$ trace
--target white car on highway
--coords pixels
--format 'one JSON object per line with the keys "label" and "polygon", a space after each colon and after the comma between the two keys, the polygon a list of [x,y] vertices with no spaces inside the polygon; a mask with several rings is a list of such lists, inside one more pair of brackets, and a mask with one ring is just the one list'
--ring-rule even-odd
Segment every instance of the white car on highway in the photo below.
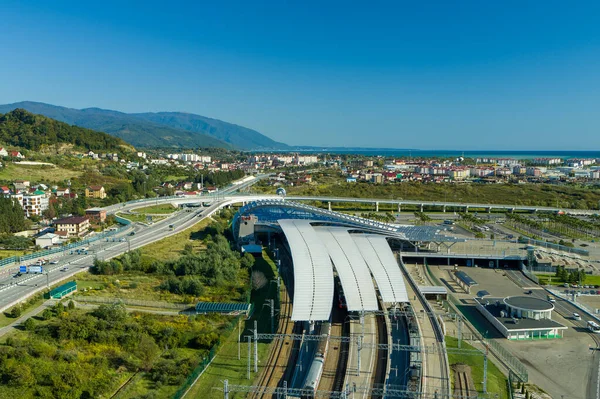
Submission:
{"label": "white car on highway", "polygon": [[581,316],[577,313],[573,313],[573,319],[579,321],[583,320],[582,319]]}

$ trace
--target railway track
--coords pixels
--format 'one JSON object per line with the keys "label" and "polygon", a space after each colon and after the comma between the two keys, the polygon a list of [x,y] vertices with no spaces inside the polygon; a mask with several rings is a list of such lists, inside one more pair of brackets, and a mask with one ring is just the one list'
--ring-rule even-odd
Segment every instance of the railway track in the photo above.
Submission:
{"label": "railway track", "polygon": [[[346,372],[349,346],[348,342],[330,341],[328,347],[326,358],[318,389],[326,391],[334,391],[341,390]],[[346,310],[334,307],[332,314],[332,320],[330,334],[332,336],[349,336],[349,325],[345,321],[347,314]]]}
{"label": "railway track", "polygon": [[[378,348],[376,352],[376,356],[375,369],[373,373],[372,383],[372,387],[382,387],[385,383],[388,361],[388,349]],[[377,326],[376,330],[377,336],[375,341],[379,344],[388,344],[388,330],[384,315],[376,315],[376,324]],[[379,394],[372,397],[377,399],[382,398]]]}
{"label": "railway track", "polygon": [[477,397],[477,391],[473,389],[469,383],[469,378],[467,373],[461,371],[456,373],[454,395],[452,396],[456,399],[469,399]]}
{"label": "railway track", "polygon": [[[291,352],[292,344],[285,340],[275,340],[270,350],[267,362],[255,385],[263,387],[277,387],[280,383],[285,375]],[[280,315],[278,323],[277,333],[282,334],[290,334],[294,333],[294,322],[291,321],[292,307],[292,301],[288,292],[284,285],[282,285],[282,294],[280,310]],[[264,399],[273,396],[270,394],[259,392],[255,392],[247,397],[255,399]]]}

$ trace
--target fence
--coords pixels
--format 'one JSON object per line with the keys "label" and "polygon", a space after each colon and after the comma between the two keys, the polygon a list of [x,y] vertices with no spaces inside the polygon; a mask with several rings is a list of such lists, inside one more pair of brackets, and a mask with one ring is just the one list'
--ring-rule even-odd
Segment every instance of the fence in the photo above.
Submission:
{"label": "fence", "polygon": [[97,234],[78,242],[65,245],[47,250],[44,250],[20,256],[21,257],[14,256],[0,260],[0,267],[6,266],[14,263],[18,263],[51,255],[82,246],[86,245],[104,238],[106,238],[122,232],[128,228],[128,225],[114,230],[107,231]]}
{"label": "fence", "polygon": [[569,247],[567,246],[556,244],[545,241],[537,240],[524,237],[519,237],[518,242],[525,244],[534,245],[566,252],[573,253],[581,255],[589,256],[589,251],[582,249]]}
{"label": "fence", "polygon": [[[214,346],[210,349],[208,355],[203,358],[183,384],[180,387],[176,392],[173,397],[173,399],[180,399],[184,397],[187,392],[210,364],[216,355],[221,344],[220,338]],[[239,316],[234,318],[224,331],[221,334],[221,336],[228,336],[238,324],[241,316]]]}
{"label": "fence", "polygon": [[520,263],[521,270],[525,276],[537,284],[539,284],[539,278],[531,271],[525,266],[523,262]]}

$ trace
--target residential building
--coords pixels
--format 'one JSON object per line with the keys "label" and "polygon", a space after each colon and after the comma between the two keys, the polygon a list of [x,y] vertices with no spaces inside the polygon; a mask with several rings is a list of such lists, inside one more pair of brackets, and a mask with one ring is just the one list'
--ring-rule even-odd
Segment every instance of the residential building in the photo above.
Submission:
{"label": "residential building", "polygon": [[85,216],[89,218],[91,220],[99,223],[103,223],[106,219],[107,211],[101,208],[90,208],[85,211]]}
{"label": "residential building", "polygon": [[85,196],[88,198],[93,198],[102,199],[106,198],[106,194],[105,190],[103,186],[90,186],[85,189]]}
{"label": "residential building", "polygon": [[18,151],[12,151],[9,153],[10,157],[22,159],[26,158]]}
{"label": "residential building", "polygon": [[17,180],[13,182],[13,184],[15,191],[20,192],[18,191],[23,191],[27,190],[30,186],[30,182],[29,181],[21,180]]}
{"label": "residential building", "polygon": [[0,148],[0,157],[4,157],[8,156],[8,152],[5,148],[1,147]]}
{"label": "residential building", "polygon": [[49,199],[44,191],[37,190],[30,194],[24,194],[22,197],[22,206],[25,213],[26,217],[37,216],[41,216],[44,211],[48,209],[49,205]]}
{"label": "residential building", "polygon": [[84,235],[88,232],[90,225],[88,217],[82,217],[76,216],[57,220],[53,223],[57,232],[67,233],[67,237],[80,237]]}
{"label": "residential building", "polygon": [[539,168],[531,167],[527,167],[526,171],[526,175],[528,176],[539,177],[543,174]]}
{"label": "residential building", "polygon": [[59,197],[68,196],[70,193],[70,188],[66,187],[68,188],[57,188],[56,191],[56,196]]}

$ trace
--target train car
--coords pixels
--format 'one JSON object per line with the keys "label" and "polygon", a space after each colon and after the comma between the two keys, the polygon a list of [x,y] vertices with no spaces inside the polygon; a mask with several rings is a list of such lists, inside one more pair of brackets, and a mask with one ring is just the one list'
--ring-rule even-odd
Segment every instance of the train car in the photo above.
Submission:
{"label": "train car", "polygon": [[[303,393],[302,398],[309,398],[314,397],[319,385],[323,370],[328,348],[329,339],[322,339],[316,342],[318,342],[315,352],[315,356],[308,371],[303,388],[304,392]],[[320,326],[317,334],[322,335],[329,335],[331,331],[331,324],[328,322],[323,322]]]}

